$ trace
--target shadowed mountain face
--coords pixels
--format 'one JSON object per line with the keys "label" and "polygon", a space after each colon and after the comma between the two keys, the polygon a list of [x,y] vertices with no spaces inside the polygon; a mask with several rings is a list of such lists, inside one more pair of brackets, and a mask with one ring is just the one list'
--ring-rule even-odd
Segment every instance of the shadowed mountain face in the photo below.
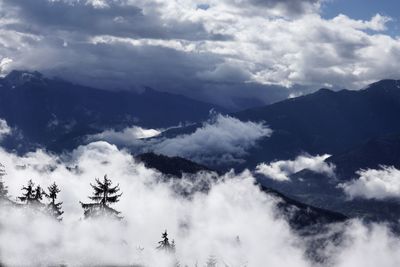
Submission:
{"label": "shadowed mountain face", "polygon": [[37,143],[56,151],[71,147],[77,143],[76,139],[90,133],[94,133],[106,128],[121,128],[133,125],[139,125],[143,127],[160,128],[178,124],[182,122],[193,122],[207,119],[210,109],[215,109],[224,112],[222,108],[174,94],[158,92],[148,88],[142,93],[135,93],[124,91],[107,91],[90,88],[55,79],[47,79],[37,72],[28,72],[14,71],[0,81],[0,117],[6,120],[10,126],[15,127],[22,132],[25,141],[28,140],[32,143]]}
{"label": "shadowed mountain face", "polygon": [[327,89],[322,89],[310,95],[287,100],[271,105],[260,108],[252,109],[234,114],[238,118],[245,121],[265,121],[274,131],[272,136],[261,141],[258,147],[251,152],[245,167],[252,166],[261,161],[270,161],[276,159],[283,159],[292,158],[303,152],[307,152],[311,154],[320,154],[324,153],[335,154],[341,153],[372,138],[393,133],[400,133],[400,125],[398,117],[400,113],[400,81],[390,80],[384,80],[370,85],[367,89],[356,91],[343,90],[338,92],[334,92]]}
{"label": "shadowed mountain face", "polygon": [[155,169],[164,174],[178,177],[182,177],[183,173],[190,174],[194,174],[201,171],[214,171],[209,168],[205,166],[180,157],[170,157],[162,155],[151,153],[145,153],[137,156],[137,159],[145,164],[146,167]]}
{"label": "shadowed mountain face", "polygon": [[341,179],[347,180],[353,177],[356,172],[361,169],[378,169],[380,165],[393,166],[400,169],[400,134],[393,134],[370,139],[364,143],[346,151],[326,159],[337,166],[336,172]]}

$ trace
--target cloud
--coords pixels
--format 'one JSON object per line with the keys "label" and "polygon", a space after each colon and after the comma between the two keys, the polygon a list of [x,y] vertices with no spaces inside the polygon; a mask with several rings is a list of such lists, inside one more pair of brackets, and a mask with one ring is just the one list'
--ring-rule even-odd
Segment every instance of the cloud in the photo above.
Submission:
{"label": "cloud", "polygon": [[[55,1],[1,0],[0,41],[0,53],[4,58],[8,58],[6,72],[13,68],[37,70],[77,82],[107,89],[121,88],[132,89],[147,86],[160,90],[178,93],[231,107],[243,107],[236,98],[255,99],[267,103],[301,92],[308,91],[324,86],[358,89],[381,78],[398,78],[400,41],[384,33],[391,18],[377,14],[369,20],[356,20],[341,14],[331,19],[321,17],[319,9],[321,2],[312,0],[299,1],[261,1],[257,0],[225,1],[206,0],[200,3],[196,1],[147,1],[137,0],[101,1]],[[208,8],[197,8],[201,3]]]}
{"label": "cloud", "polygon": [[11,134],[12,132],[12,130],[5,120],[1,119],[0,120],[0,141],[5,137]]}
{"label": "cloud", "polygon": [[315,156],[303,155],[293,160],[285,160],[275,161],[268,164],[264,163],[258,164],[256,168],[255,172],[263,175],[271,179],[279,181],[290,181],[290,175],[298,172],[302,170],[307,169],[317,173],[328,175],[330,177],[334,177],[335,166],[329,163],[324,162],[330,155]]}
{"label": "cloud", "polygon": [[12,59],[5,57],[0,60],[0,76],[2,76],[5,72],[6,74],[7,66],[12,63]]}
{"label": "cloud", "polygon": [[[119,146],[128,148],[135,153],[152,152],[169,156],[178,156],[211,166],[215,166],[243,161],[243,157],[247,155],[247,151],[251,148],[255,146],[260,139],[268,137],[272,134],[272,130],[263,123],[244,122],[230,116],[212,113],[209,119],[191,133],[185,134],[179,134],[174,137],[165,137],[161,135],[162,130],[146,129],[134,126],[120,131],[111,129],[98,134],[88,136],[87,141],[106,141]],[[153,138],[147,139],[150,137],[157,137]]]}
{"label": "cloud", "polygon": [[[248,172],[241,175],[228,174],[212,187],[208,194],[202,193],[195,194],[192,199],[186,199],[175,195],[169,185],[157,182],[160,174],[136,162],[129,153],[119,150],[114,146],[104,142],[96,142],[79,148],[62,158],[40,151],[21,157],[0,150],[0,160],[6,167],[8,175],[4,178],[9,188],[11,199],[21,194],[21,186],[31,179],[45,187],[56,181],[62,190],[60,196],[65,212],[63,222],[57,223],[43,216],[31,213],[27,210],[10,210],[2,207],[0,219],[0,251],[4,265],[47,265],[62,264],[81,266],[96,264],[127,265],[143,263],[147,266],[168,266],[172,259],[154,250],[162,232],[167,229],[177,245],[177,257],[181,263],[192,266],[196,263],[203,265],[211,253],[220,261],[235,265],[248,262],[249,266],[261,266],[265,261],[265,248],[271,256],[267,261],[274,265],[281,263],[291,266],[309,266],[300,249],[295,243],[297,237],[293,236],[287,223],[274,214],[276,200],[263,194],[254,184],[254,180]],[[91,189],[89,184],[96,177],[100,177],[107,173],[115,183],[119,183],[124,194],[115,208],[121,211],[124,217],[123,222],[81,220],[83,213],[78,201],[86,201]],[[283,257],[282,246],[291,257]],[[241,246],[234,240],[240,235]],[[249,226],[249,218],[254,218]]]}
{"label": "cloud", "polygon": [[[21,194],[21,186],[31,179],[45,187],[56,181],[61,188],[60,199],[63,203],[64,219],[61,223],[26,209],[12,209],[0,207],[0,250],[2,264],[9,266],[36,266],[65,264],[71,266],[104,265],[139,265],[164,267],[173,265],[176,256],[182,266],[204,266],[210,255],[214,255],[219,264],[231,266],[278,266],[309,267],[316,265],[306,254],[306,243],[315,237],[305,239],[292,230],[276,208],[278,200],[261,192],[254,183],[254,179],[248,171],[239,174],[229,173],[219,178],[208,193],[195,193],[191,199],[175,195],[170,183],[159,183],[160,174],[135,161],[129,153],[105,142],[96,142],[78,148],[69,154],[53,155],[40,150],[21,157],[0,149],[0,161],[6,166],[7,174],[4,179],[9,188],[10,198],[14,199]],[[318,253],[327,260],[318,265],[339,267],[374,265],[397,266],[400,253],[400,239],[383,225],[366,226],[355,220],[347,223],[332,226],[332,233],[340,232],[341,239],[333,241],[327,240],[324,247],[319,247]],[[89,184],[96,177],[102,177],[106,172],[115,183],[119,183],[124,194],[115,206],[125,216],[122,222],[103,220],[81,220],[83,213],[78,201],[86,201],[91,189]],[[155,250],[161,234],[166,228],[178,247],[174,258]],[[193,178],[202,179],[204,174],[199,174]]]}
{"label": "cloud", "polygon": [[247,150],[256,145],[257,141],[263,138],[268,137],[272,134],[272,130],[262,123],[247,122],[243,122],[233,117],[217,114],[194,132],[190,134],[179,135],[173,138],[164,139],[157,143],[153,144],[151,150],[169,156],[179,156],[190,159],[200,163],[215,165],[236,162],[241,162],[243,157],[247,154]]}
{"label": "cloud", "polygon": [[89,141],[99,140],[103,140],[113,144],[120,145],[130,145],[140,143],[137,140],[154,137],[160,135],[161,131],[153,129],[146,129],[141,127],[135,126],[125,128],[121,131],[117,131],[113,129],[106,130],[98,134],[92,135],[88,137]]}
{"label": "cloud", "polygon": [[349,182],[343,183],[339,185],[350,198],[357,198],[357,197],[369,199],[378,199],[380,200],[390,198],[400,198],[400,170],[393,167],[383,166],[382,165],[381,169],[371,169],[361,170],[357,172],[358,178]]}

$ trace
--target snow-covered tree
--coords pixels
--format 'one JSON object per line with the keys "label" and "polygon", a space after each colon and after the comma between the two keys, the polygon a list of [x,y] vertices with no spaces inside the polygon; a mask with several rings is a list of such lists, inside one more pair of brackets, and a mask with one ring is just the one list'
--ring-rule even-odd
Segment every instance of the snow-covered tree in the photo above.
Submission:
{"label": "snow-covered tree", "polygon": [[58,195],[61,191],[58,187],[56,183],[54,183],[48,187],[48,194],[46,194],[46,196],[50,201],[49,205],[48,203],[47,206],[47,210],[49,214],[58,220],[62,220],[62,218],[61,217],[64,212],[62,210],[62,202],[56,202]]}
{"label": "snow-covered tree", "polygon": [[117,203],[122,194],[117,194],[120,190],[119,185],[112,186],[112,181],[105,175],[102,181],[96,178],[96,185],[90,184],[94,191],[93,195],[88,198],[95,202],[89,203],[81,203],[84,213],[85,218],[92,218],[101,217],[105,216],[119,219],[123,218],[119,216],[120,212],[110,207],[110,205]]}

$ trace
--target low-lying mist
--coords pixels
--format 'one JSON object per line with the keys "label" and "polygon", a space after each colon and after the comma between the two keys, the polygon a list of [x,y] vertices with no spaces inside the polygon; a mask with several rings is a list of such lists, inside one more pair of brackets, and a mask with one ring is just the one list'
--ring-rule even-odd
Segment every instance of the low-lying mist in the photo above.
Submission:
{"label": "low-lying mist", "polygon": [[[215,179],[211,179],[216,174],[202,173],[181,180],[167,179],[161,174],[136,161],[129,153],[105,142],[96,142],[78,148],[69,154],[55,155],[39,150],[21,157],[0,149],[0,161],[6,168],[7,175],[3,179],[9,190],[9,198],[15,201],[21,194],[21,189],[30,179],[45,188],[55,181],[62,191],[59,196],[64,212],[61,222],[29,209],[2,206],[0,210],[0,262],[6,266],[52,266],[56,265],[79,266],[109,265],[128,266],[178,266],[208,266],[245,266],[285,266],[289,267],[316,266],[400,266],[400,239],[389,231],[384,225],[364,225],[356,220],[331,226],[333,232],[339,228],[344,232],[339,242],[335,240],[327,241],[317,249],[324,261],[316,261],[307,254],[308,240],[290,228],[288,222],[280,215],[276,205],[279,200],[260,191],[249,171],[235,175],[233,171]],[[92,190],[90,183],[106,174],[124,193],[113,208],[121,212],[123,220],[101,219],[85,219],[79,201],[87,202]],[[213,181],[209,191],[195,193],[189,196],[183,196],[176,193],[174,182],[191,188],[193,179]],[[166,253],[155,248],[165,229],[176,244],[176,253]],[[210,265],[210,258],[215,259],[217,265]]]}

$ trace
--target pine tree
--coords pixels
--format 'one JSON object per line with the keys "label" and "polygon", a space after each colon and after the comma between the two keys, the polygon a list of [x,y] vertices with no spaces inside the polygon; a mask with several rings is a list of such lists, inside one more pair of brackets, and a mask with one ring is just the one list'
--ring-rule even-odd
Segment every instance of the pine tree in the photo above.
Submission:
{"label": "pine tree", "polygon": [[46,194],[43,189],[42,189],[40,185],[39,185],[35,188],[34,193],[34,201],[37,203],[41,203],[42,199],[43,201],[43,196],[47,195]]}
{"label": "pine tree", "polygon": [[60,220],[61,222],[62,218],[61,217],[64,212],[62,210],[62,202],[58,202],[57,204],[56,200],[58,195],[61,191],[58,187],[56,183],[54,183],[48,187],[48,192],[50,193],[46,194],[46,196],[50,201],[49,205],[48,203],[47,206],[47,210],[49,214],[58,220]]}
{"label": "pine tree", "polygon": [[17,198],[21,199],[19,200],[27,204],[33,202],[33,201],[35,198],[35,191],[34,189],[35,185],[32,180],[29,180],[27,186],[22,187],[21,191],[26,191],[21,195],[23,196]]}
{"label": "pine tree", "polygon": [[95,202],[89,203],[81,203],[82,207],[84,211],[85,218],[94,218],[99,217],[106,216],[119,219],[123,218],[119,216],[120,212],[110,207],[110,205],[118,202],[122,194],[118,194],[119,190],[119,185],[113,187],[111,180],[107,178],[107,175],[105,175],[102,182],[96,178],[96,185],[90,184],[94,191],[93,195],[88,198]]}
{"label": "pine tree", "polygon": [[44,204],[41,202],[45,193],[41,187],[39,185],[35,187],[35,185],[32,180],[28,180],[28,185],[23,187],[22,190],[24,192],[21,197],[17,197],[27,205],[31,207],[33,207],[39,209],[44,207]]}
{"label": "pine tree", "polygon": [[162,250],[168,252],[174,252],[175,250],[175,244],[174,239],[171,244],[169,241],[167,230],[164,230],[166,231],[162,233],[162,240],[157,243],[159,244],[157,248],[157,249]]}

